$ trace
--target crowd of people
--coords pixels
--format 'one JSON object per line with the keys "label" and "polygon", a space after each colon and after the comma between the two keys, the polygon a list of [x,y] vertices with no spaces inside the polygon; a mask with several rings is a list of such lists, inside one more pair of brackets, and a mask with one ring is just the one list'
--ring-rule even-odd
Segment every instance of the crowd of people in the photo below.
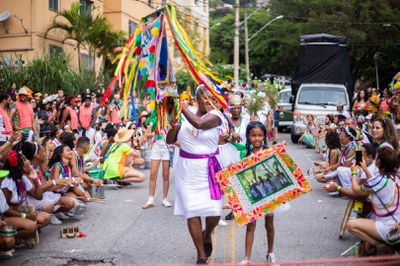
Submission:
{"label": "crowd of people", "polygon": [[[308,175],[315,178],[318,182],[325,183],[321,189],[331,196],[349,198],[354,200],[354,210],[357,218],[348,222],[346,228],[355,236],[361,240],[363,249],[366,255],[383,254],[392,253],[399,249],[398,243],[400,239],[398,232],[400,218],[399,201],[400,195],[398,190],[400,183],[399,178],[400,174],[399,139],[400,126],[397,118],[400,107],[398,103],[400,94],[396,92],[393,96],[389,90],[385,90],[381,95],[375,88],[365,90],[359,90],[356,94],[351,112],[344,111],[342,106],[338,106],[336,114],[330,114],[326,116],[325,125],[319,125],[315,121],[315,117],[311,114],[307,116],[307,130],[313,136],[316,150],[322,154],[323,160],[314,162],[314,166],[308,170]],[[326,147],[322,147],[321,143],[326,143]]]}
{"label": "crowd of people", "polygon": [[[61,224],[63,219],[82,219],[92,197],[92,188],[101,187],[104,182],[112,182],[120,186],[145,181],[146,177],[141,168],[148,163],[150,169],[148,198],[141,207],[145,210],[155,207],[155,193],[159,168],[162,167],[162,197],[159,202],[166,208],[173,206],[168,197],[171,166],[175,169],[175,187],[174,214],[187,218],[188,228],[197,252],[197,264],[206,264],[213,250],[211,237],[216,225],[226,225],[222,218],[222,193],[215,178],[215,172],[269,147],[268,142],[274,145],[276,140],[274,114],[276,110],[271,110],[266,97],[264,108],[251,116],[246,109],[246,91],[226,92],[230,107],[224,110],[212,94],[203,86],[197,87],[195,98],[186,92],[180,95],[182,102],[181,122],[173,125],[168,132],[154,132],[152,123],[148,119],[154,107],[154,103],[148,94],[142,102],[135,98],[135,113],[129,99],[126,112],[118,91],[103,101],[104,89],[100,85],[97,91],[67,97],[61,89],[55,96],[33,91],[24,86],[13,93],[0,92],[0,167],[1,187],[0,194],[1,232],[14,227],[15,235],[0,234],[0,249],[3,256],[12,256],[15,246],[24,245],[22,239],[51,224]],[[338,105],[337,113],[326,116],[326,125],[319,125],[312,114],[307,115],[308,129],[314,138],[324,138],[327,148],[317,147],[325,159],[316,163],[308,174],[327,184],[322,188],[328,193],[350,197],[370,203],[375,211],[373,216],[349,221],[348,228],[351,233],[365,241],[368,250],[379,249],[385,244],[387,233],[397,226],[400,219],[398,187],[399,148],[398,135],[395,125],[399,108],[396,102],[398,95],[381,99],[372,88],[370,98],[365,98],[368,92],[360,91],[355,101],[353,110],[348,112]],[[277,262],[274,252],[274,213],[288,209],[286,204],[265,216],[265,226],[268,245],[266,255],[267,262]],[[256,222],[247,225],[245,242],[245,257],[241,264],[250,264]],[[27,213],[20,207],[26,204],[34,204],[35,211]],[[362,160],[356,166],[355,159],[358,151],[362,151]],[[229,213],[224,219],[233,220],[233,214]],[[204,229],[201,217],[206,217]],[[92,173],[102,173],[101,178]],[[139,114],[136,121],[134,113]]]}

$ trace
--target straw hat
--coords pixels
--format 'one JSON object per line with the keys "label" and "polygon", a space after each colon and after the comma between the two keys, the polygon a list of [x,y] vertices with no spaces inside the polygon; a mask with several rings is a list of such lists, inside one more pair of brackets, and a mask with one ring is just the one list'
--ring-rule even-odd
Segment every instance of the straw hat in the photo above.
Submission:
{"label": "straw hat", "polygon": [[123,143],[129,141],[132,137],[134,133],[134,130],[128,130],[127,128],[123,127],[121,127],[118,131],[116,136],[114,137],[114,141]]}
{"label": "straw hat", "polygon": [[24,86],[18,90],[18,95],[24,95],[29,96],[32,94],[29,92],[29,88],[25,86]]}

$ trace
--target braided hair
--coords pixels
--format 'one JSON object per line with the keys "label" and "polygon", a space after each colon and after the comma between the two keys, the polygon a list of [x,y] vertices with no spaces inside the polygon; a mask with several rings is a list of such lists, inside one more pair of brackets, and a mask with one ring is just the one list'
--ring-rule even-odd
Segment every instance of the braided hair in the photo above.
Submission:
{"label": "braided hair", "polygon": [[247,157],[248,156],[252,153],[251,152],[252,147],[250,141],[250,132],[255,128],[259,128],[263,131],[264,135],[264,143],[262,149],[264,149],[268,148],[267,137],[267,129],[265,125],[259,121],[252,121],[247,125],[246,132],[246,146],[247,152],[245,156]]}

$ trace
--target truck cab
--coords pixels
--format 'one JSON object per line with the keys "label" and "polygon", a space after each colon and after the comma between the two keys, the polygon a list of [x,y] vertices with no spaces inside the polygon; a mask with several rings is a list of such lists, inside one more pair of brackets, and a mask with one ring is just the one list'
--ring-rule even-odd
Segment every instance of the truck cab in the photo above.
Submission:
{"label": "truck cab", "polygon": [[294,104],[293,123],[291,131],[291,138],[292,142],[297,143],[304,131],[308,122],[306,118],[307,114],[311,114],[315,115],[316,119],[319,124],[325,124],[325,116],[328,114],[337,114],[337,105],[342,104],[345,110],[350,111],[350,103],[346,87],[342,84],[312,83],[303,83],[299,88],[296,97],[292,96],[290,101]]}

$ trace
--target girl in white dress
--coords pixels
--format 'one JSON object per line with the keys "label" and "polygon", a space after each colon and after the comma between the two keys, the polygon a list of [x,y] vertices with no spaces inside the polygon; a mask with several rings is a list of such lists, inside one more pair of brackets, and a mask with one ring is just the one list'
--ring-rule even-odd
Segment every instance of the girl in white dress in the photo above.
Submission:
{"label": "girl in white dress", "polygon": [[[219,152],[218,147],[219,134],[222,127],[222,120],[219,112],[212,109],[210,102],[215,100],[211,93],[203,87],[199,87],[196,92],[199,108],[195,115],[185,105],[182,110],[185,120],[182,120],[182,125],[175,125],[169,132],[167,136],[167,143],[172,144],[178,141],[180,145],[179,156],[176,162],[175,177],[176,183],[175,204],[174,215],[184,216],[187,220],[190,233],[197,251],[197,264],[207,264],[207,258],[212,254],[211,235],[214,229],[218,224],[222,210],[222,193],[218,185],[212,172],[216,172],[220,169],[219,164],[215,156]],[[205,229],[202,233],[202,226],[201,217],[206,217],[205,221],[206,223]]]}
{"label": "girl in white dress", "polygon": [[[267,138],[267,134],[272,130],[272,126],[270,123],[267,128],[263,123],[257,121],[253,121],[247,126],[246,133],[246,142],[247,152],[246,157],[256,153],[268,148]],[[276,259],[273,251],[275,234],[274,225],[274,213],[287,210],[290,208],[289,204],[285,204],[276,209],[274,212],[265,215],[265,228],[267,232],[267,240],[268,246],[266,258],[267,262],[275,263]],[[245,265],[247,264],[251,264],[250,260],[256,227],[256,221],[248,224],[246,229],[245,248],[245,259],[240,263]]]}

